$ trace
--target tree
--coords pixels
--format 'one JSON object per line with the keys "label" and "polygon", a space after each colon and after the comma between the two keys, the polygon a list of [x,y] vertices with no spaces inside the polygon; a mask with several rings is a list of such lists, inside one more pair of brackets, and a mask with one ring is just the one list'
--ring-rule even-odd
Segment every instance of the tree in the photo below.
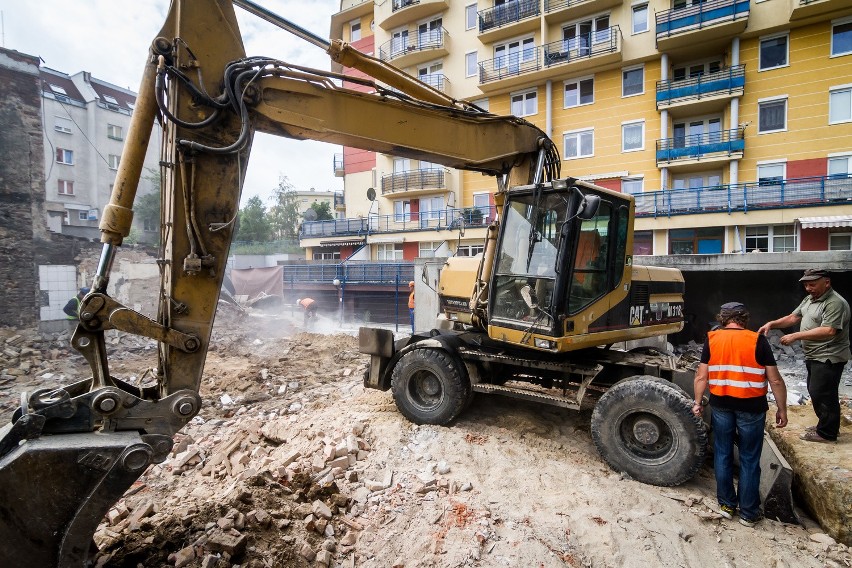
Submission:
{"label": "tree", "polygon": [[[334,219],[329,202],[315,202],[311,204],[310,208],[316,212],[316,216],[314,220],[319,221],[330,220]],[[306,218],[304,214],[302,218]]]}
{"label": "tree", "polygon": [[298,198],[295,189],[286,176],[280,176],[278,187],[273,192],[271,199],[273,204],[268,214],[272,233],[275,239],[283,239],[294,240],[298,238],[298,225],[300,221],[300,216],[298,206]]}
{"label": "tree", "polygon": [[[153,191],[144,195],[138,196],[133,206],[135,218],[142,222],[144,226],[155,229],[159,227],[161,215],[161,178],[160,171],[153,168],[146,168],[148,173],[141,178],[150,182]],[[137,230],[136,240],[146,240],[144,234],[140,235]],[[153,237],[155,243],[159,241],[159,231],[156,231]]]}
{"label": "tree", "polygon": [[272,227],[266,213],[266,209],[259,197],[255,196],[248,200],[245,207],[240,210],[239,215],[239,226],[237,232],[236,240],[255,242],[264,242],[269,241],[272,233]]}

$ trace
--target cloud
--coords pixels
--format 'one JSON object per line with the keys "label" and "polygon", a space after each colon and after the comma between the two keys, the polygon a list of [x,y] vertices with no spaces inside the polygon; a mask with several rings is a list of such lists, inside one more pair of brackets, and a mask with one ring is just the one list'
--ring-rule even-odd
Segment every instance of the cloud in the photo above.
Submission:
{"label": "cloud", "polygon": [[[167,0],[135,0],[131,3],[112,0],[87,0],[83,2],[52,0],[0,0],[0,9],[3,13],[6,48],[42,57],[45,66],[70,74],[88,70],[95,77],[136,91],[150,43],[161,28],[169,7]],[[342,189],[342,181],[333,175],[333,153],[341,151],[339,146],[316,142],[290,140],[259,134],[255,138],[247,172],[241,204],[256,194],[265,200],[277,185],[280,175],[286,175],[297,189]],[[291,63],[329,70],[329,59],[323,50],[236,7],[236,12],[247,54],[274,57]],[[261,5],[322,38],[327,39],[331,15],[339,9],[338,0],[314,0],[310,2],[290,0],[260,0]]]}

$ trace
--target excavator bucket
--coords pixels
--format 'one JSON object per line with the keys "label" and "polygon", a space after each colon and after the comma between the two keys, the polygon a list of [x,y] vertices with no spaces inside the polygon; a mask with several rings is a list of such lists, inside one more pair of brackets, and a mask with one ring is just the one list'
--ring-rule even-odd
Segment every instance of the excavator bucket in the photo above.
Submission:
{"label": "excavator bucket", "polygon": [[792,491],[793,472],[789,464],[766,431],[765,432],[760,464],[761,468],[760,491],[761,501],[763,502],[764,514],[767,518],[791,524],[802,524],[793,506]]}

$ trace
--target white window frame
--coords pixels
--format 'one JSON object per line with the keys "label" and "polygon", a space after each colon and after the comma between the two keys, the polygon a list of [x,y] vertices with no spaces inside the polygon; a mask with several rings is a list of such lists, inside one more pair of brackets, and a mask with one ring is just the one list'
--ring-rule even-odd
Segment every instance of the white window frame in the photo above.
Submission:
{"label": "white window frame", "polygon": [[[477,3],[465,5],[465,30],[478,29],[478,18]],[[472,25],[470,19],[471,15],[470,12],[472,8],[473,20]]]}
{"label": "white window frame", "polygon": [[[56,148],[56,162],[60,164],[70,165],[74,165],[74,151],[72,150],[61,148]],[[62,154],[62,158],[60,160],[59,155],[58,155],[61,150]]]}
{"label": "white window frame", "polygon": [[78,213],[78,221],[88,221],[88,210],[79,210]]}
{"label": "white window frame", "polygon": [[[789,107],[787,94],[778,96],[763,98],[758,100],[758,134],[768,134],[782,132],[786,132],[788,129],[788,113]],[[784,101],[784,124],[782,128],[769,130],[761,130],[760,121],[761,109],[764,104],[775,103],[780,101]]]}
{"label": "white window frame", "polygon": [[110,95],[105,94],[101,96],[104,100],[104,101],[108,103],[117,105],[118,103],[117,99],[114,97]]}
{"label": "white window frame", "polygon": [[[836,124],[847,123],[852,122],[852,84],[847,84],[843,85],[833,86],[829,88],[829,125]],[[849,94],[848,117],[840,120],[832,120],[832,112],[836,103],[834,103],[833,95],[837,93],[843,93],[848,92]]]}
{"label": "white window frame", "polygon": [[418,241],[418,253],[419,257],[424,258],[433,258],[435,250],[441,246],[442,241]]}
{"label": "white window frame", "polygon": [[53,92],[53,93],[61,95],[66,96],[68,95],[66,90],[62,87],[54,84],[49,84],[50,87]]}
{"label": "white window frame", "polygon": [[[501,63],[499,67],[495,64],[495,69],[500,69],[507,68],[511,65],[515,65],[519,66],[526,62],[531,61],[535,58],[535,37],[527,35],[519,38],[515,38],[494,46],[494,60]],[[510,60],[509,46],[514,43],[518,43],[517,62],[513,63]],[[532,47],[528,48],[523,47],[529,42]],[[497,55],[501,49],[505,53],[502,55]]]}
{"label": "white window frame", "polygon": [[403,253],[402,246],[397,243],[376,243],[376,250],[377,260],[393,261],[402,260],[403,258]]}
{"label": "white window frame", "polygon": [[111,170],[117,170],[120,162],[120,155],[108,154],[108,165]]}
{"label": "white window frame", "polygon": [[849,24],[852,23],[852,18],[843,18],[832,21],[832,27],[830,43],[830,58],[836,57],[840,57],[848,55],[852,55],[852,48],[848,51],[837,53],[834,52],[834,41],[835,37],[834,30],[836,26]]}
{"label": "white window frame", "polygon": [[[835,250],[852,250],[852,232],[830,232],[828,242],[828,251]],[[845,237],[850,239],[850,248],[832,248],[832,242],[835,237]]]}
{"label": "white window frame", "polygon": [[[777,225],[754,225],[745,227],[743,245],[748,253],[754,250],[761,250],[763,249],[753,247],[749,248],[747,243],[749,238],[757,238],[762,237],[767,239],[767,246],[765,252],[795,252],[799,250],[800,242],[799,233],[794,224],[779,224]],[[776,239],[785,239],[791,237],[793,240],[793,248],[782,247],[784,250],[777,250],[776,243]],[[786,229],[792,229],[792,235],[776,234],[776,229],[784,227]],[[748,234],[750,230],[765,230],[766,234],[752,235]]]}
{"label": "white window frame", "polygon": [[67,180],[59,179],[57,185],[57,189],[58,195],[74,196],[74,184],[73,180]]}
{"label": "white window frame", "polygon": [[[563,81],[563,108],[575,108],[594,104],[595,100],[595,94],[594,75]],[[591,102],[581,102],[581,83],[586,81],[592,81],[592,98]],[[573,105],[568,105],[566,94],[569,85],[576,85],[577,95],[577,104]]]}
{"label": "white window frame", "polygon": [[[626,98],[643,95],[645,92],[645,83],[644,64],[622,68],[622,83],[621,94],[622,98]],[[632,71],[636,71],[637,70],[641,70],[642,74],[641,91],[636,93],[625,94],[625,74]]]}
{"label": "white window frame", "polygon": [[484,245],[469,245],[459,245],[455,252],[455,256],[462,257],[471,257],[484,253]]}
{"label": "white window frame", "polygon": [[[532,116],[538,114],[538,105],[537,88],[534,88],[510,93],[510,112],[516,116],[521,117]],[[517,114],[512,111],[515,104],[514,98],[521,97],[522,114]],[[526,107],[531,98],[534,102],[534,108],[531,112],[527,112]]]}
{"label": "white window frame", "polygon": [[[570,160],[594,157],[594,127],[590,127],[563,132],[563,160]],[[591,153],[587,154],[581,154],[582,148],[581,135],[585,133],[591,133],[592,146]],[[578,153],[576,156],[569,156],[567,149],[567,142],[569,137],[576,137]]]}
{"label": "white window frame", "polygon": [[[478,75],[479,66],[478,61],[478,51],[465,52],[465,77],[473,77]],[[473,67],[470,67],[472,63]],[[473,71],[471,74],[471,70]]]}
{"label": "white window frame", "polygon": [[[648,32],[650,28],[650,24],[649,20],[650,16],[649,6],[648,2],[642,2],[631,7],[631,25],[632,35],[635,35]],[[645,13],[645,29],[636,30],[636,13],[644,9]]]}
{"label": "white window frame", "polygon": [[[642,151],[645,149],[645,122],[644,118],[639,120],[635,120],[622,122],[622,153]],[[625,128],[640,124],[641,128],[641,143],[639,147],[626,149],[626,143]]]}
{"label": "white window frame", "polygon": [[[633,176],[622,178],[621,183],[621,192],[625,194],[634,195],[640,194],[644,192],[644,175],[637,176]],[[639,185],[638,191],[628,191],[624,184],[632,184],[637,182]]]}
{"label": "white window frame", "polygon": [[62,133],[71,134],[72,132],[71,126],[74,122],[68,118],[57,116],[55,116],[56,121],[55,122],[54,130]]}
{"label": "white window frame", "polygon": [[[781,159],[779,160],[769,160],[757,162],[756,175],[759,184],[762,178],[761,169],[772,167],[781,167],[781,181],[785,180],[787,176],[786,171],[786,167],[787,159]],[[776,176],[768,176],[767,179],[769,179]]]}
{"label": "white window frame", "polygon": [[[827,164],[827,175],[831,176],[834,175],[848,175],[852,174],[852,153],[838,153],[836,154],[829,154]],[[845,172],[839,173],[831,173],[831,162],[837,162],[839,163],[846,162]]]}
{"label": "white window frame", "polygon": [[107,127],[107,134],[108,138],[115,140],[122,141],[123,139],[123,127],[118,125],[108,124]]}
{"label": "white window frame", "polygon": [[[758,72],[762,72],[787,67],[790,65],[790,42],[789,31],[765,36],[759,37],[758,48]],[[762,42],[777,39],[782,37],[786,38],[785,46],[786,50],[785,59],[785,63],[771,67],[762,67]]]}
{"label": "white window frame", "polygon": [[[362,32],[361,22],[360,18],[349,22],[349,42],[351,43],[362,39],[361,30]],[[358,37],[354,38],[356,30]]]}
{"label": "white window frame", "polygon": [[489,111],[490,106],[489,99],[487,98],[482,99],[475,100],[470,102],[487,112]]}

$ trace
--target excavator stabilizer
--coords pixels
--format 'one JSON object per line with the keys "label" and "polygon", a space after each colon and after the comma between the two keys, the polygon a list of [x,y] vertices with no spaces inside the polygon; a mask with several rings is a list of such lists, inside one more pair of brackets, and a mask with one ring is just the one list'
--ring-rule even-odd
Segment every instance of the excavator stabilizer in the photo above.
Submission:
{"label": "excavator stabilizer", "polygon": [[802,524],[793,506],[792,490],[793,472],[789,464],[773,441],[768,433],[764,433],[764,441],[760,464],[761,468],[760,491],[761,501],[763,502],[764,514],[767,518],[791,524]]}

